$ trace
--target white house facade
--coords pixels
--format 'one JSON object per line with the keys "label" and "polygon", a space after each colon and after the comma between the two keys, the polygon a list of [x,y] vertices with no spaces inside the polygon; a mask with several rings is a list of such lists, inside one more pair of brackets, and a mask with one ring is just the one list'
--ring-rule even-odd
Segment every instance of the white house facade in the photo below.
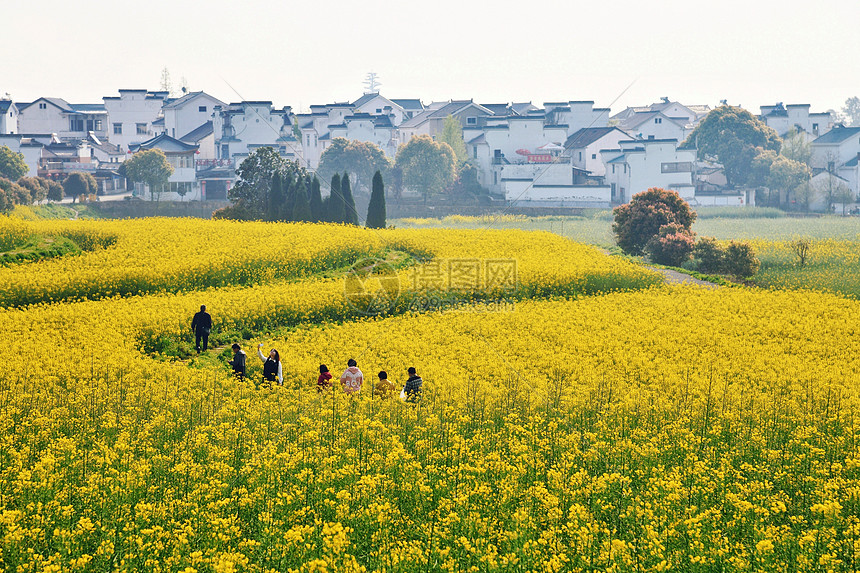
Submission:
{"label": "white house facade", "polygon": [[142,89],[119,89],[119,96],[103,96],[103,104],[107,113],[107,140],[126,151],[133,145],[141,143],[150,139],[156,134],[152,124],[158,119],[162,107],[169,95],[166,91],[153,92]]}

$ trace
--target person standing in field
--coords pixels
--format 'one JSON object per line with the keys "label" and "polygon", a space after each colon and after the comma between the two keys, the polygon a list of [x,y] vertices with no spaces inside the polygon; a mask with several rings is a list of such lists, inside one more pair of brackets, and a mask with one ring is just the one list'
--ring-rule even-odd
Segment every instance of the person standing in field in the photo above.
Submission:
{"label": "person standing in field", "polygon": [[413,367],[409,367],[407,372],[408,372],[409,377],[406,382],[403,389],[406,402],[417,402],[421,397],[423,391],[422,387],[423,385],[423,381],[421,377],[417,375],[417,370]]}
{"label": "person standing in field", "polygon": [[377,374],[379,379],[374,389],[374,394],[383,398],[388,398],[396,389],[396,385],[387,379],[387,372],[382,371]]}
{"label": "person standing in field", "polygon": [[202,343],[202,350],[205,351],[208,349],[208,340],[212,326],[212,320],[210,314],[206,313],[206,305],[201,305],[200,311],[195,314],[193,318],[191,328],[195,335],[195,345],[198,355],[201,351],[201,341]]}
{"label": "person standing in field", "polygon": [[232,367],[234,376],[241,381],[244,380],[246,372],[246,354],[238,343],[232,344],[233,359],[227,363]]}
{"label": "person standing in field", "polygon": [[346,393],[351,395],[360,391],[363,381],[363,375],[361,371],[357,366],[357,362],[353,359],[349,359],[347,368],[341,376],[340,380],[343,388]]}
{"label": "person standing in field", "polygon": [[320,373],[317,382],[317,391],[322,392],[327,389],[332,387],[332,376],[328,368],[325,364],[321,364],[319,368]]}
{"label": "person standing in field", "polygon": [[257,348],[259,357],[263,363],[263,385],[271,388],[272,384],[277,381],[279,387],[283,385],[282,365],[279,358],[279,354],[277,350],[271,349],[267,357],[263,355],[262,350],[263,343],[259,343]]}

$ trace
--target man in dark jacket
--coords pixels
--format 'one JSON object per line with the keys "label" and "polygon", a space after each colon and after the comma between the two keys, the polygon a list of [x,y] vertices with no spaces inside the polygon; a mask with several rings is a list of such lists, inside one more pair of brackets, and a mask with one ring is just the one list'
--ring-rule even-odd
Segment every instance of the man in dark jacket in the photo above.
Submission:
{"label": "man in dark jacket", "polygon": [[200,312],[196,313],[193,318],[191,327],[195,335],[195,342],[196,350],[199,354],[201,351],[201,340],[202,342],[202,350],[205,351],[208,349],[208,339],[212,326],[212,321],[211,317],[206,311],[206,306],[201,304]]}
{"label": "man in dark jacket", "polygon": [[234,376],[236,376],[240,381],[244,379],[246,372],[246,355],[237,342],[232,345],[233,356],[233,360],[228,362],[232,367]]}
{"label": "man in dark jacket", "polygon": [[406,402],[417,402],[420,398],[422,394],[422,389],[423,381],[421,377],[417,375],[415,367],[408,367],[408,373],[409,377],[404,386],[404,391]]}

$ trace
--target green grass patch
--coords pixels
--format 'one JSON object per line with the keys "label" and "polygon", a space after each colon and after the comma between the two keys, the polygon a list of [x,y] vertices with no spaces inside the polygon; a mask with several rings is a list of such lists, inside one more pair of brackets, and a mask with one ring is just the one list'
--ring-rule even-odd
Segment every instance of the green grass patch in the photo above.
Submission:
{"label": "green grass patch", "polygon": [[798,258],[793,252],[789,243],[782,241],[766,242],[762,241],[754,244],[757,256],[761,262],[759,272],[752,278],[752,282],[762,287],[775,288],[799,288],[838,293],[860,299],[860,240],[846,240],[828,239],[812,241],[807,263],[801,266]]}
{"label": "green grass patch", "polygon": [[51,236],[31,235],[21,244],[15,245],[0,253],[0,265],[7,266],[68,255],[81,253],[81,248],[70,238],[62,236]]}

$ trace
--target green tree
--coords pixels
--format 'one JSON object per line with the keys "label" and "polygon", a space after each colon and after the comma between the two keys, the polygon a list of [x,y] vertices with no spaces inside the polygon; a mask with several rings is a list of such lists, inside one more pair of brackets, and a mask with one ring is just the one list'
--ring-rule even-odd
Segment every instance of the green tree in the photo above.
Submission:
{"label": "green tree", "polygon": [[159,149],[151,149],[137,152],[129,159],[124,162],[124,169],[126,177],[132,181],[142,183],[148,186],[152,199],[160,198],[160,194],[165,190],[170,176],[174,173],[174,169],[168,161],[163,151]]}
{"label": "green tree", "polygon": [[700,159],[712,159],[723,165],[728,183],[734,186],[746,185],[751,175],[751,163],[764,150],[772,150],[778,152],[780,148],[780,139],[777,133],[743,108],[724,105],[713,109],[696,127],[684,144],[689,147],[696,147]]}
{"label": "green tree", "polygon": [[11,181],[16,181],[27,174],[29,170],[23,154],[13,151],[7,146],[0,146],[0,176]]}
{"label": "green tree", "polygon": [[696,213],[692,211],[686,201],[679,196],[677,192],[660,188],[651,188],[646,191],[634,195],[630,202],[615,208],[613,228],[618,246],[627,254],[641,255],[646,244],[666,225],[673,223],[692,235],[691,227],[696,218]]}
{"label": "green tree", "polygon": [[463,135],[462,124],[451,115],[448,115],[444,120],[441,132],[437,134],[436,140],[441,143],[447,143],[452,149],[459,165],[465,163],[468,159],[468,155]]}
{"label": "green tree", "polygon": [[96,193],[97,189],[97,184],[94,178],[89,173],[75,172],[71,172],[64,181],[63,186],[65,194],[71,197],[73,204],[79,196],[84,196]]}
{"label": "green tree", "polygon": [[289,220],[291,213],[290,195],[295,181],[308,176],[308,172],[296,162],[284,159],[271,146],[257,148],[242,162],[237,170],[239,180],[228,192],[228,197],[233,204],[218,216],[226,218],[265,220],[273,214],[268,210],[272,200],[272,182],[276,172],[279,176],[280,182],[285,198],[284,205],[278,220]]}
{"label": "green tree", "polygon": [[750,167],[750,175],[747,184],[754,186],[763,186],[767,185],[767,180],[770,173],[771,166],[778,156],[776,152],[772,150],[762,150],[752,161]]}
{"label": "green tree", "polygon": [[313,221],[307,189],[307,181],[303,178],[297,182],[295,194],[295,202],[293,207],[292,218],[293,221],[302,222],[308,222]]}
{"label": "green tree", "polygon": [[657,233],[648,241],[644,249],[655,263],[672,266],[679,267],[690,258],[694,248],[694,236],[691,231],[676,223],[671,223],[661,226]]}
{"label": "green tree", "polygon": [[756,274],[760,266],[760,262],[756,257],[752,246],[746,242],[739,242],[731,241],[725,251],[724,268],[731,275],[738,278],[749,278]]}
{"label": "green tree", "polygon": [[354,198],[351,189],[349,174],[344,172],[341,178],[341,193],[343,198],[344,208],[344,222],[348,224],[355,225],[359,225],[359,219],[355,204]]}
{"label": "green tree", "polygon": [[49,180],[41,177],[22,177],[17,180],[17,184],[27,189],[30,194],[32,202],[40,202],[46,199],[47,197],[50,186]]}
{"label": "green tree", "polygon": [[341,188],[341,179],[339,174],[335,173],[331,179],[330,193],[327,201],[328,207],[326,220],[333,223],[345,223],[345,208]]}
{"label": "green tree", "polygon": [[327,178],[336,173],[349,172],[356,181],[356,188],[370,189],[372,176],[378,170],[384,172],[391,168],[391,162],[380,148],[372,143],[336,137],[322,155],[317,172],[320,177]]}
{"label": "green tree", "polygon": [[452,198],[456,201],[458,200],[473,201],[488,197],[489,193],[488,189],[480,185],[478,178],[478,172],[476,167],[467,163],[462,163],[458,169],[457,177],[451,189]]}
{"label": "green tree", "polygon": [[284,185],[283,178],[280,172],[276,171],[272,174],[272,179],[270,185],[270,191],[267,197],[267,221],[281,221],[285,219],[285,214],[286,196],[284,190]]}
{"label": "green tree", "polygon": [[0,178],[0,190],[2,190],[3,196],[0,207],[0,211],[7,211],[11,209],[16,205],[27,205],[31,203],[31,198],[30,193],[27,189],[8,179],[4,178]]}
{"label": "green tree", "polygon": [[855,200],[854,192],[847,186],[842,183],[837,189],[836,193],[833,194],[833,202],[841,205],[841,213],[844,218],[847,206]]}
{"label": "green tree", "polygon": [[811,171],[809,167],[802,163],[787,158],[779,155],[773,162],[770,167],[770,171],[767,180],[767,186],[772,189],[783,191],[786,202],[791,200],[792,195],[800,186],[808,183],[811,177]]}
{"label": "green tree", "polygon": [[47,199],[50,201],[58,202],[62,201],[64,194],[64,190],[62,184],[55,181],[48,179],[48,186]]}
{"label": "green tree", "polygon": [[366,221],[366,227],[380,229],[386,227],[386,209],[384,185],[383,178],[381,172],[377,171],[374,175],[372,183],[372,188]]}
{"label": "green tree", "polygon": [[787,158],[804,164],[811,167],[812,157],[812,152],[811,143],[807,138],[804,132],[800,131],[793,127],[783,138],[780,154]]}
{"label": "green tree", "polygon": [[431,195],[443,192],[449,188],[454,179],[456,159],[454,152],[448,144],[435,141],[427,135],[419,135],[411,138],[409,142],[401,146],[398,150],[395,162],[402,172],[403,182],[405,186],[418,192],[424,197],[425,203]]}
{"label": "green tree", "polygon": [[321,186],[319,178],[315,174],[311,183],[311,187],[309,203],[311,211],[312,220],[317,222],[325,220],[325,212],[323,209],[323,203],[321,193]]}

